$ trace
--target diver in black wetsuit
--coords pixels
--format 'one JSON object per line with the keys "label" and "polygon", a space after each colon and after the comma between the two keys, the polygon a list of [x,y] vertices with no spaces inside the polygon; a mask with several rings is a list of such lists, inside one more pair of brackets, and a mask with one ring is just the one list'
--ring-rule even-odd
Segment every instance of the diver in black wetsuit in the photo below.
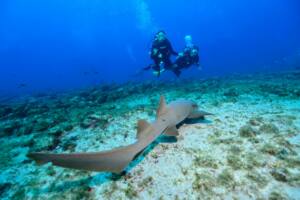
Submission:
{"label": "diver in black wetsuit", "polygon": [[183,52],[179,53],[178,57],[176,59],[172,69],[175,74],[179,77],[181,73],[181,70],[185,68],[188,68],[193,65],[200,67],[199,61],[198,48],[197,46],[192,46],[194,47],[186,47]]}
{"label": "diver in black wetsuit", "polygon": [[162,72],[166,69],[172,69],[173,64],[171,60],[170,59],[171,55],[178,55],[178,53],[174,51],[171,44],[167,38],[166,37],[166,33],[163,31],[159,31],[155,36],[155,38],[152,44],[152,47],[150,52],[150,56],[154,63],[143,69],[146,70],[153,69],[155,74],[159,76],[161,72]]}
{"label": "diver in black wetsuit", "polygon": [[180,52],[175,61],[173,66],[172,71],[177,75],[175,76],[179,77],[181,73],[181,70],[185,68],[189,68],[190,66],[195,65],[200,69],[199,58],[199,49],[196,45],[192,44],[192,39],[189,35],[185,37],[186,45],[186,46],[182,52]]}

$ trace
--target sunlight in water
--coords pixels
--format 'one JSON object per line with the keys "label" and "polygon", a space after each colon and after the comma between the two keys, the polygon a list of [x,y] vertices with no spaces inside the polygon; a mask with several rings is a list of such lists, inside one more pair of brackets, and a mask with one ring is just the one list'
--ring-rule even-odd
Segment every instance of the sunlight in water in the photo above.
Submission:
{"label": "sunlight in water", "polygon": [[135,4],[137,20],[137,27],[142,31],[150,34],[156,31],[157,30],[157,26],[154,21],[149,8],[148,4],[143,0],[135,0]]}

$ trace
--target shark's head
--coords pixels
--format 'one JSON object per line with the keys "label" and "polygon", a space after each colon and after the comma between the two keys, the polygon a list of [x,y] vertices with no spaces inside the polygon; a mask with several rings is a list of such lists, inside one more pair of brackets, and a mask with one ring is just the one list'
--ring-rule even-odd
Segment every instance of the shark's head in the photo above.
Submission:
{"label": "shark's head", "polygon": [[160,118],[160,123],[166,124],[170,127],[175,126],[182,121],[187,118],[194,115],[197,111],[198,107],[196,103],[192,101],[183,99],[180,99],[176,101],[174,101],[167,105],[163,96],[161,96],[159,106],[157,112],[157,118]]}
{"label": "shark's head", "polygon": [[173,111],[174,111],[176,116],[178,120],[184,119],[192,113],[198,109],[198,107],[196,103],[192,101],[188,100],[179,100],[172,102],[170,105],[170,107],[174,108]]}

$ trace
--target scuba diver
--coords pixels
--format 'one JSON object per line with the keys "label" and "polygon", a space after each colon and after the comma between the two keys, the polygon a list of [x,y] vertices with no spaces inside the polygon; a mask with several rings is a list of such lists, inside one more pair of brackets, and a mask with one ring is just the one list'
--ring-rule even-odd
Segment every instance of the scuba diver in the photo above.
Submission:
{"label": "scuba diver", "polygon": [[173,65],[171,59],[170,60],[171,55],[176,55],[177,57],[178,53],[174,51],[170,42],[166,37],[166,33],[164,31],[160,31],[156,33],[151,49],[150,54],[151,59],[154,61],[154,64],[149,65],[149,66],[144,68],[144,70],[148,70],[152,68],[154,71],[153,73],[158,76],[166,69],[172,69]]}
{"label": "scuba diver", "polygon": [[186,35],[188,36],[185,36],[185,41],[186,45],[183,51],[179,53],[172,67],[172,71],[174,72],[177,77],[179,77],[181,73],[181,70],[185,68],[188,68],[193,65],[197,65],[199,70],[200,69],[201,69],[199,62],[199,48],[195,45],[192,42],[192,38],[190,35]]}

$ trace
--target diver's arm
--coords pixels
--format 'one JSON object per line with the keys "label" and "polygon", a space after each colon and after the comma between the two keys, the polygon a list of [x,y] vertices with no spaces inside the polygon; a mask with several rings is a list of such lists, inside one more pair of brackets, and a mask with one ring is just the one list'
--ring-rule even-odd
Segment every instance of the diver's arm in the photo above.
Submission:
{"label": "diver's arm", "polygon": [[158,49],[154,47],[154,48],[151,49],[150,55],[151,59],[155,59],[157,57]]}
{"label": "diver's arm", "polygon": [[177,56],[178,56],[178,53],[177,52],[173,50],[173,49],[171,45],[171,51],[172,55]]}
{"label": "diver's arm", "polygon": [[151,58],[153,59],[156,55],[158,52],[158,45],[156,41],[155,40],[152,44],[151,49],[149,53]]}
{"label": "diver's arm", "polygon": [[170,51],[172,55],[178,56],[178,53],[175,51],[174,50],[170,42],[168,41],[170,40],[166,40],[166,41],[168,48]]}

